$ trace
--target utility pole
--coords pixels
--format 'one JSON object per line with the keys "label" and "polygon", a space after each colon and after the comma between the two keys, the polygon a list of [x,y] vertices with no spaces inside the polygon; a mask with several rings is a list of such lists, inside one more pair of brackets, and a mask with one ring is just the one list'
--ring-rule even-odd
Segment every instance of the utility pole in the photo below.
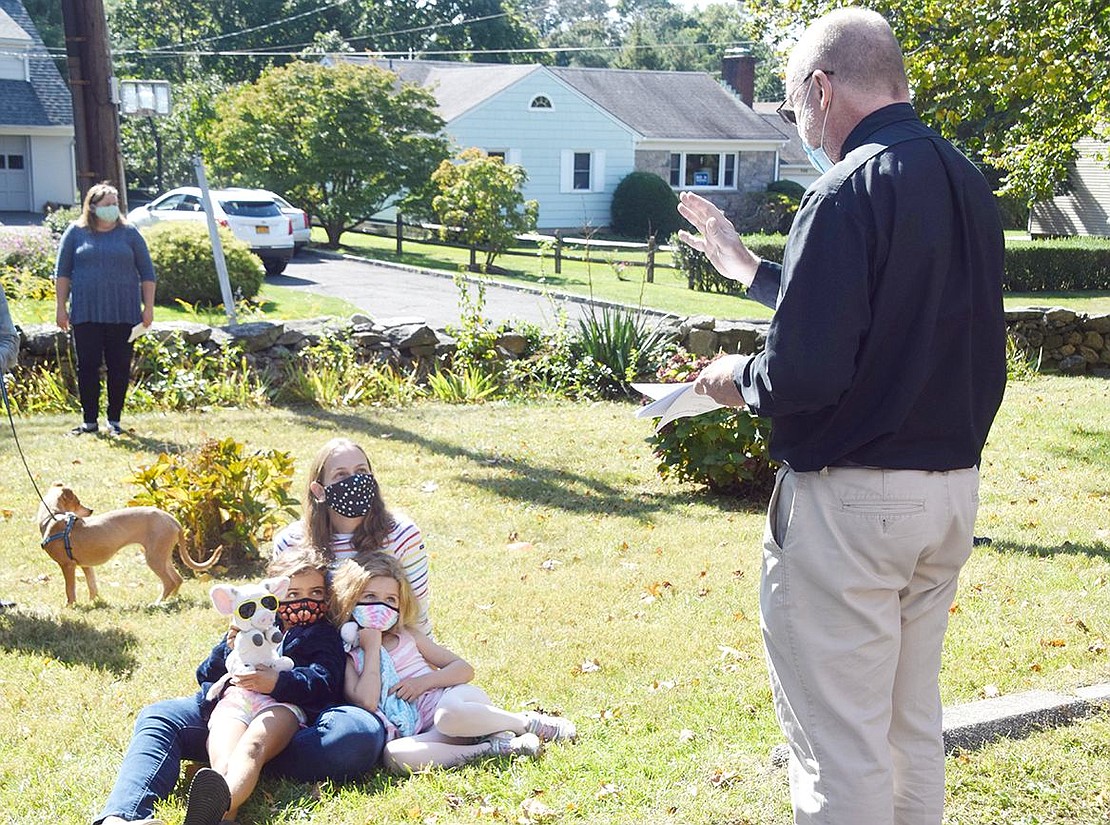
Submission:
{"label": "utility pole", "polygon": [[108,31],[102,0],[61,0],[67,57],[68,79],[73,104],[77,169],[77,186],[82,200],[91,185],[106,179],[117,187],[122,209],[126,209],[126,189],[119,139],[118,109],[114,94]]}

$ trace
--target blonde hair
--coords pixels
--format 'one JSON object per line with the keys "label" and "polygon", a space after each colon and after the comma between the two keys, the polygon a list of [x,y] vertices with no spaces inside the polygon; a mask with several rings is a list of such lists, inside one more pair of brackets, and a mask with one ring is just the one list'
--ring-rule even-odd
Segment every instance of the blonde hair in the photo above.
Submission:
{"label": "blonde hair", "polygon": [[[304,542],[324,549],[329,556],[333,556],[330,549],[332,533],[328,504],[319,502],[309,486],[314,482],[324,486],[323,477],[324,468],[330,458],[338,452],[354,448],[362,454],[371,473],[373,473],[369,459],[364,450],[356,443],[346,438],[334,438],[325,443],[316,454],[310,467],[303,504]],[[396,520],[386,507],[379,484],[377,490],[370,504],[370,509],[354,533],[352,544],[360,552],[377,551],[384,547],[389,534],[396,524]]]}
{"label": "blonde hair", "polygon": [[417,603],[411,584],[401,564],[392,556],[379,551],[368,551],[353,559],[347,559],[334,568],[331,581],[332,595],[332,621],[337,627],[349,620],[354,608],[370,580],[379,577],[393,578],[398,584],[398,628],[414,625],[417,617]]}
{"label": "blonde hair", "polygon": [[[112,194],[119,198],[118,189],[107,181],[103,181],[90,187],[86,194],[82,207],[82,212],[76,221],[77,225],[83,227],[94,226],[95,210],[96,205],[107,195]],[[121,225],[126,223],[122,210],[116,224]]]}

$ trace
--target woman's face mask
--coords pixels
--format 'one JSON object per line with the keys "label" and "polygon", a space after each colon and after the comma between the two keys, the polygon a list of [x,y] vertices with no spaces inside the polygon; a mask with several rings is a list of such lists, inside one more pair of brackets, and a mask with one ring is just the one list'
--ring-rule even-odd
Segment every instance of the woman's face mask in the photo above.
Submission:
{"label": "woman's face mask", "polygon": [[325,488],[325,500],[329,507],[341,516],[352,518],[364,517],[369,511],[378,490],[376,481],[370,473],[358,473],[335,482]]}
{"label": "woman's face mask", "polygon": [[118,205],[114,204],[109,205],[95,206],[94,212],[98,220],[108,223],[114,223],[120,218],[120,211]]}
{"label": "woman's face mask", "polygon": [[310,625],[315,623],[325,616],[327,609],[324,601],[310,598],[302,598],[297,600],[281,602],[277,612],[282,624],[285,629],[301,625]]}
{"label": "woman's face mask", "polygon": [[383,632],[390,629],[396,624],[399,617],[399,611],[392,606],[383,602],[372,602],[356,605],[352,612],[352,619],[362,628],[376,629]]}

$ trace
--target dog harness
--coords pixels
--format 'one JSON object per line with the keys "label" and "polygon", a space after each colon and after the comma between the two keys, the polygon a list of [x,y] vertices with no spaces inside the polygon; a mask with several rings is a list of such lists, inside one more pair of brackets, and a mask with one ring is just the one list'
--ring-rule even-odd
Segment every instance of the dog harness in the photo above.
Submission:
{"label": "dog harness", "polygon": [[[67,557],[71,560],[75,560],[72,552],[71,537],[71,532],[74,524],[78,517],[75,513],[67,512],[65,525],[62,531],[54,533],[45,537],[41,542],[41,547],[45,548],[49,543],[60,538],[63,540],[64,547]],[[56,513],[55,516],[64,514]]]}

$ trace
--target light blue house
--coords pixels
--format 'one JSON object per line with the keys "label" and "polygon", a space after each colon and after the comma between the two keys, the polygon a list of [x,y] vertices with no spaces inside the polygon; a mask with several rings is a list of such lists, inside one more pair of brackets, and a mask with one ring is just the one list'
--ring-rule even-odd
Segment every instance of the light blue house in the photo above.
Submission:
{"label": "light blue house", "polygon": [[74,130],[70,92],[42,41],[29,15],[19,0],[0,0],[0,211],[41,211],[46,203],[73,204],[77,197],[74,152]]}
{"label": "light blue house", "polygon": [[624,177],[635,170],[653,171],[678,190],[694,190],[716,201],[728,214],[739,207],[744,192],[763,190],[775,177],[777,150],[786,143],[786,136],[758,115],[734,91],[704,73],[571,68],[530,65],[485,64],[407,60],[376,60],[367,56],[339,55],[335,59],[380,66],[396,73],[402,81],[426,88],[434,94],[447,133],[458,149],[477,146],[527,170],[524,197],[538,201],[540,230],[596,228],[608,225],[613,191]]}

